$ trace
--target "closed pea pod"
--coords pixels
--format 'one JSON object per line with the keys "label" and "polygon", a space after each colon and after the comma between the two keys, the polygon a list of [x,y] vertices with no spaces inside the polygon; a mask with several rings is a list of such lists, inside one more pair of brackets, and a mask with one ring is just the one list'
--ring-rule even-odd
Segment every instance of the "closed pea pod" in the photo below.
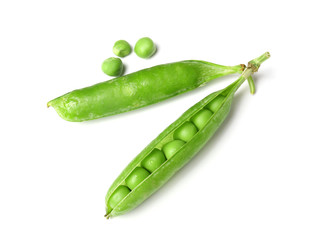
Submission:
{"label": "closed pea pod", "polygon": [[[253,72],[257,71],[261,63],[271,56],[266,52],[265,54],[249,62],[249,66],[238,80],[224,89],[211,94],[196,104],[188,110],[179,118],[166,129],[143,150],[123,171],[110,187],[106,196],[107,214],[107,218],[123,214],[135,208],[163,185],[201,149],[217,130],[229,113],[232,101],[235,93],[240,86]],[[118,188],[126,183],[125,179],[138,167],[142,167],[142,161],[155,149],[163,151],[167,159],[155,170],[142,180],[121,200],[116,204],[111,204],[111,195],[113,197]],[[175,132],[186,123],[192,121],[195,126],[195,116],[212,105],[216,105],[216,109],[210,118],[203,118],[207,119],[205,125],[200,121],[200,127],[196,126],[199,130],[186,142],[174,139]]]}
{"label": "closed pea pod", "polygon": [[244,69],[245,65],[228,66],[224,66],[203,61],[189,60],[184,61],[160,65],[145,69],[88,87],[72,91],[48,102],[47,106],[52,106],[61,117],[66,120],[76,122],[91,120],[130,111],[136,109],[152,104],[189,91],[204,85],[213,79],[235,73],[241,73]]}

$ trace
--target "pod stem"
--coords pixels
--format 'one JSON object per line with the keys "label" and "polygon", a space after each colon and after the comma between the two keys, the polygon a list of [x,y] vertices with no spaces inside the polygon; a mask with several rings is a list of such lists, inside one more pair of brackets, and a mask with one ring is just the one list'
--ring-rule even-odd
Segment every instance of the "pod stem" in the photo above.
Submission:
{"label": "pod stem", "polygon": [[269,58],[270,58],[270,54],[271,53],[267,52],[265,53],[259,57],[252,60],[248,63],[248,67],[246,68],[251,68],[253,69],[253,73],[258,71],[259,68],[261,64]]}
{"label": "pod stem", "polygon": [[253,94],[255,93],[255,86],[254,81],[252,75],[251,75],[247,78],[250,90],[250,93]]}
{"label": "pod stem", "polygon": [[236,86],[235,91],[236,91],[243,82],[247,79],[249,84],[251,93],[253,94],[255,91],[255,87],[254,82],[252,76],[253,73],[257,72],[261,64],[265,61],[270,57],[270,53],[268,52],[265,53],[257,58],[254,59],[248,62],[248,66],[247,67],[244,71],[240,77],[237,81],[238,82]]}

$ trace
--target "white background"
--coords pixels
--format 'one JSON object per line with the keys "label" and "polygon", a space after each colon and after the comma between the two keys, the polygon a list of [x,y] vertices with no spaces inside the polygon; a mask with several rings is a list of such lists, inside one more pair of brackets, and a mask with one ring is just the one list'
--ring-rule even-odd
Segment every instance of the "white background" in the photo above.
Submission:
{"label": "white background", "polygon": [[[311,86],[310,71],[310,8],[307,1],[167,1],[30,1],[0,1],[0,79],[1,83],[0,106],[1,111],[0,126],[0,240],[41,239],[185,239],[311,239],[311,210],[310,91]],[[133,45],[140,37],[149,36],[157,43],[158,51],[154,57],[148,60],[139,59],[134,53],[123,59],[128,73],[158,64],[189,59],[204,60],[225,65],[245,63],[269,50],[271,58],[264,63],[255,77],[257,93],[251,96],[245,83],[238,92],[229,117],[213,138],[200,153],[159,191],[135,210],[125,215],[108,220],[104,218],[105,211],[104,198],[109,186],[122,170],[148,143],[192,105],[210,93],[226,86],[239,76],[232,76],[214,81],[207,86],[140,110],[83,123],[70,123],[60,118],[53,109],[45,108],[48,101],[69,91],[110,79],[101,72],[101,64],[104,59],[113,56],[112,47],[116,40],[125,39]]]}

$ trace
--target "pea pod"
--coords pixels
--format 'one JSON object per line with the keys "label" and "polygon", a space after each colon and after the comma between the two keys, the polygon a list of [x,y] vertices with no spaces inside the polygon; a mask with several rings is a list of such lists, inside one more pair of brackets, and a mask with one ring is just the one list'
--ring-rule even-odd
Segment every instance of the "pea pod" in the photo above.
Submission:
{"label": "pea pod", "polygon": [[76,122],[90,120],[126,112],[152,104],[194,89],[203,85],[216,78],[235,73],[241,73],[245,67],[244,65],[229,66],[224,66],[203,61],[189,60],[184,61],[160,65],[145,69],[85,88],[75,90],[52,100],[47,103],[48,107],[52,106],[61,117],[66,120]]}
{"label": "pea pod", "polygon": [[[213,135],[228,115],[233,99],[235,93],[241,85],[252,73],[257,71],[261,63],[270,57],[269,52],[249,62],[249,66],[243,73],[239,79],[224,89],[213,93],[209,95],[186,111],[186,112],[167,128],[155,139],[139,154],[133,160],[123,171],[110,187],[106,196],[107,218],[115,216],[121,215],[135,208],[163,185],[199,151]],[[145,169],[144,174],[136,174],[147,166],[146,161],[153,158],[154,151],[158,152],[162,150],[166,158],[162,161],[158,167],[149,172]],[[135,179],[135,187],[130,187],[126,184]],[[159,158],[163,158],[163,154],[159,154]],[[186,138],[180,140],[181,136]],[[204,114],[211,112],[213,114]],[[195,131],[192,125],[196,127]]]}

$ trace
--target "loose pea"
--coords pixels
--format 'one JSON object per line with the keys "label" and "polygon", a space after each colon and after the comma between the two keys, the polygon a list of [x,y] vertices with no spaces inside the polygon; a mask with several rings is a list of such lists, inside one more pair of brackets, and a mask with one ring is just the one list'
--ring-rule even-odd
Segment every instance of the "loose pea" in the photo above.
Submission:
{"label": "loose pea", "polygon": [[190,141],[190,140],[197,132],[198,131],[195,125],[192,123],[188,121],[189,122],[186,122],[175,131],[173,136],[175,140],[176,139],[182,140],[186,142]]}
{"label": "loose pea", "polygon": [[212,112],[216,112],[219,107],[222,103],[224,101],[225,97],[221,95],[219,95],[214,99],[207,105],[207,109],[211,110]]}
{"label": "loose pea", "polygon": [[123,40],[119,40],[117,41],[116,41],[113,47],[113,53],[118,56],[120,57],[124,57],[130,54],[131,52],[131,47],[129,43],[127,41]]}
{"label": "loose pea", "polygon": [[156,148],[142,161],[141,165],[150,172],[152,172],[154,171],[165,162],[166,159],[162,151]]}
{"label": "loose pea", "polygon": [[155,52],[156,51],[156,47],[153,41],[149,37],[145,37],[140,39],[139,39],[135,45],[134,50],[137,55],[138,56],[142,58],[150,58]]}
{"label": "loose pea", "polygon": [[163,150],[164,153],[167,159],[171,158],[185,143],[184,141],[180,140],[174,140],[164,145],[162,150]]}
{"label": "loose pea", "polygon": [[126,183],[128,187],[132,190],[139,184],[147,177],[149,176],[149,172],[145,169],[141,167],[136,167],[132,172],[125,180]]}
{"label": "loose pea", "polygon": [[206,109],[202,109],[202,110],[195,114],[191,119],[191,120],[200,131],[206,124],[213,114],[210,110]]}
{"label": "loose pea", "polygon": [[107,59],[102,63],[102,71],[106,74],[110,76],[120,76],[122,74],[123,70],[123,64],[120,58],[111,57]]}
{"label": "loose pea", "polygon": [[109,199],[108,204],[111,208],[114,208],[126,195],[130,193],[130,189],[127,187],[123,185],[122,185],[118,187],[114,192]]}

